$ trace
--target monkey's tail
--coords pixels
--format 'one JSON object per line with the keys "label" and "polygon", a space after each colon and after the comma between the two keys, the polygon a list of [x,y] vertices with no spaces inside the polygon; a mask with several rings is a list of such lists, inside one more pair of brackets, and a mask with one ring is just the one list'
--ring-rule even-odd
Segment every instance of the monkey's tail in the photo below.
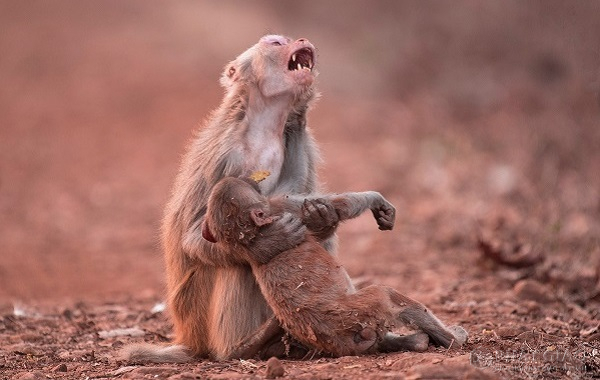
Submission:
{"label": "monkey's tail", "polygon": [[189,362],[193,359],[188,349],[182,345],[173,345],[167,346],[155,345],[147,343],[137,343],[125,346],[119,351],[118,359],[133,363],[184,363]]}

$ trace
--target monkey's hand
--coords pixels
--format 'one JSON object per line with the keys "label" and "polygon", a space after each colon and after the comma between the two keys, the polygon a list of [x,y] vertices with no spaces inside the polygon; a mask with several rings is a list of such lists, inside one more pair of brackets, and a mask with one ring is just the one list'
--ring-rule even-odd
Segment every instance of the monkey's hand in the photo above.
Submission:
{"label": "monkey's hand", "polygon": [[274,257],[285,251],[292,249],[304,242],[306,238],[307,228],[303,223],[301,219],[287,212],[281,216],[274,218],[273,222],[261,228],[259,234],[255,238],[249,248],[257,261],[264,264],[268,262]]}
{"label": "monkey's hand", "polygon": [[314,233],[315,237],[319,240],[323,240],[331,236],[335,231],[339,223],[339,216],[333,205],[329,200],[322,198],[316,198],[312,199],[305,199],[302,206],[302,221],[310,231]]}
{"label": "monkey's hand", "polygon": [[380,230],[392,230],[394,226],[395,218],[395,207],[389,202],[382,198],[382,203],[378,206],[371,209],[372,212],[376,220]]}

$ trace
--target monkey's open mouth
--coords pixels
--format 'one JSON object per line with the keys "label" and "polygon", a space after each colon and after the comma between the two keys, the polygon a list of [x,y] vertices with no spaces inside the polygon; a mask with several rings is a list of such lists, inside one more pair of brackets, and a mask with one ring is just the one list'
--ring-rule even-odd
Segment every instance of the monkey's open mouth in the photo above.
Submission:
{"label": "monkey's open mouth", "polygon": [[306,69],[312,71],[314,64],[314,54],[312,49],[306,47],[298,50],[293,53],[288,63],[288,70],[292,71]]}

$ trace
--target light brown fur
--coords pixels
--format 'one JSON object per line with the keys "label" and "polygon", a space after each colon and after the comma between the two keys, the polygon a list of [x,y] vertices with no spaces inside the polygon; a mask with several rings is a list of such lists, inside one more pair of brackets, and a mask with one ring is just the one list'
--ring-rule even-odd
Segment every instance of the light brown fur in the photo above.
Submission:
{"label": "light brown fur", "polygon": [[[309,227],[304,240],[300,245],[280,253],[274,252],[266,253],[253,250],[260,243],[262,230],[289,213],[308,225],[316,209],[333,209],[341,221],[358,216],[370,208],[381,230],[393,229],[395,209],[377,192],[351,193],[303,199],[298,197],[272,197],[268,199],[259,194],[259,189],[252,181],[226,177],[216,185],[210,197],[203,233],[203,237],[219,246],[226,246],[242,255],[250,264],[262,292],[283,327],[296,339],[316,351],[334,356],[353,355],[378,351],[407,350],[423,351],[427,346],[427,335],[437,343],[446,347],[463,345],[467,337],[466,331],[458,326],[447,328],[423,305],[389,287],[373,285],[355,292],[348,292],[344,268],[321,245]],[[395,324],[404,324],[415,327],[426,333],[405,338],[387,335]]]}
{"label": "light brown fur", "polygon": [[[225,96],[221,105],[211,116],[192,142],[184,158],[173,188],[173,193],[166,207],[162,230],[167,275],[168,305],[174,326],[175,344],[185,347],[189,357],[209,357],[213,359],[226,359],[240,354],[232,352],[241,340],[252,335],[272,316],[272,312],[264,299],[249,267],[236,252],[228,248],[218,248],[201,238],[200,227],[204,218],[208,196],[215,184],[223,177],[247,175],[258,170],[268,170],[272,174],[260,185],[264,194],[310,194],[316,191],[318,185],[315,168],[318,161],[317,149],[306,123],[306,116],[310,103],[316,96],[313,84],[316,73],[314,69],[315,49],[306,39],[294,40],[280,36],[266,36],[226,66],[221,82],[225,89]],[[262,241],[262,250],[273,252],[283,251],[298,244],[303,238],[306,227],[299,222],[282,219],[265,229]],[[129,346],[123,352],[122,357],[131,361],[151,361],[148,347]],[[330,235],[322,243],[332,251],[335,246],[335,237]],[[327,231],[327,219],[323,219],[322,230]]]}

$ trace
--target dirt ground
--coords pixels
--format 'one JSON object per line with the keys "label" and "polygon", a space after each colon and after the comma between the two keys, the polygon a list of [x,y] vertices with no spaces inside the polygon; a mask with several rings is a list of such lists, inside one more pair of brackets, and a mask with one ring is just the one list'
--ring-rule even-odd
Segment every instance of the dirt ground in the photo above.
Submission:
{"label": "dirt ground", "polygon": [[131,365],[116,360],[117,348],[134,341],[168,342],[173,334],[164,307],[164,272],[158,236],[161,215],[184,148],[194,129],[218,104],[222,93],[217,82],[222,66],[268,31],[309,38],[318,48],[319,87],[322,94],[309,119],[322,151],[321,177],[328,191],[379,190],[398,208],[397,227],[390,233],[379,232],[368,215],[340,227],[340,258],[354,279],[390,285],[426,304],[445,322],[465,326],[471,337],[462,349],[429,348],[427,352],[282,362],[287,379],[336,379],[515,378],[519,379],[600,378],[600,12],[600,3],[550,1],[460,2],[337,1],[325,2],[174,2],[0,1],[0,379],[158,378],[181,379],[266,378],[266,361],[199,362],[183,365]]}

